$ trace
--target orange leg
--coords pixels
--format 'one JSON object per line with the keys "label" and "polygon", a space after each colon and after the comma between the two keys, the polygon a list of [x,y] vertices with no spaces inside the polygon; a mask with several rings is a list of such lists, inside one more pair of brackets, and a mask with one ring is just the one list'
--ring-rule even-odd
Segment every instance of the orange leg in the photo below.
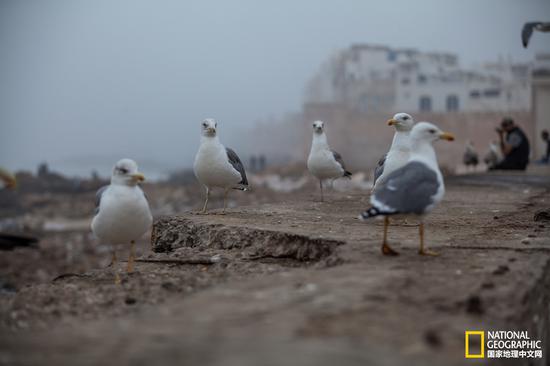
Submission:
{"label": "orange leg", "polygon": [[419,253],[420,255],[435,256],[439,255],[438,253],[424,248],[424,225],[422,221],[419,226],[419,230],[420,244]]}
{"label": "orange leg", "polygon": [[382,253],[385,255],[392,256],[396,256],[400,254],[394,250],[388,245],[387,240],[387,234],[389,223],[389,219],[386,215],[384,218],[384,231],[382,247]]}

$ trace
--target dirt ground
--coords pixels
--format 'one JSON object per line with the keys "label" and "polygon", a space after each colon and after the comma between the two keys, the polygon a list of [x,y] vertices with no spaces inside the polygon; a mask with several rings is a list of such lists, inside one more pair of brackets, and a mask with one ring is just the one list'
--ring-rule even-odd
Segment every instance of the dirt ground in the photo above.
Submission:
{"label": "dirt ground", "polygon": [[[473,364],[464,360],[464,330],[528,330],[531,336],[549,344],[550,222],[533,220],[536,211],[550,208],[550,173],[545,170],[536,174],[477,174],[447,179],[447,194],[441,205],[426,219],[426,245],[441,254],[437,257],[417,256],[418,237],[414,219],[396,219],[389,232],[390,243],[401,255],[397,257],[383,257],[380,252],[383,225],[379,219],[361,223],[356,216],[369,205],[366,191],[331,192],[324,203],[318,202],[318,192],[288,195],[285,202],[231,208],[225,216],[215,210],[208,216],[191,213],[157,219],[150,244],[143,241],[135,272],[127,276],[123,262],[116,267],[124,278],[121,286],[113,283],[113,267],[108,267],[109,248],[89,246],[90,236],[80,233],[49,234],[38,249],[21,249],[3,254],[3,288],[0,294],[0,365],[162,365],[174,363],[196,365],[401,365],[452,365]],[[47,261],[49,241],[59,243],[54,235],[66,235],[84,248],[69,255],[95,258],[79,265],[41,269],[40,263]],[[550,348],[545,348],[546,358],[535,364],[548,365]],[[10,266],[12,260],[23,268]]]}

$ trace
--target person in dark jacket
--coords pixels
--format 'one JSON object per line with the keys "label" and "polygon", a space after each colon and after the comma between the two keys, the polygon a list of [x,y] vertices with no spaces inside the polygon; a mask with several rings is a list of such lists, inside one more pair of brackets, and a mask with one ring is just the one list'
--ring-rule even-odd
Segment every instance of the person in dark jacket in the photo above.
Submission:
{"label": "person in dark jacket", "polygon": [[536,162],[539,164],[550,164],[550,134],[548,130],[544,130],[542,131],[541,132],[541,137],[544,142],[545,142],[546,146],[545,152],[541,159]]}
{"label": "person in dark jacket", "polygon": [[522,129],[517,126],[511,118],[507,117],[501,121],[501,128],[496,128],[500,138],[500,145],[504,158],[501,162],[491,169],[504,170],[525,170],[529,162],[530,147],[528,139]]}

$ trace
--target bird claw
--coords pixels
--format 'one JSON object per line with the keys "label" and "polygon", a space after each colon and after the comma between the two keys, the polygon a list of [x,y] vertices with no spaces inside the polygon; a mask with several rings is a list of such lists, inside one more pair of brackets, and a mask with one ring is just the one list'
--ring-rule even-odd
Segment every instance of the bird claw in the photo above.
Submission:
{"label": "bird claw", "polygon": [[419,250],[418,254],[420,255],[429,256],[439,256],[439,253],[436,252],[428,249],[423,249],[425,250]]}
{"label": "bird claw", "polygon": [[382,254],[388,256],[398,256],[399,254],[399,253],[391,248],[387,243],[383,243],[382,248]]}

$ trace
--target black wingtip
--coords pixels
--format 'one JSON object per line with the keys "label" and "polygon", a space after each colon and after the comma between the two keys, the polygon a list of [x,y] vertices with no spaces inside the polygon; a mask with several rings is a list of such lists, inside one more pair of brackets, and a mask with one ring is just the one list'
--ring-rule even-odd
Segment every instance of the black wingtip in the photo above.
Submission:
{"label": "black wingtip", "polygon": [[370,208],[360,214],[359,219],[363,220],[380,215],[382,213],[375,207],[370,207]]}
{"label": "black wingtip", "polygon": [[351,179],[352,175],[352,173],[348,171],[345,171],[344,173],[344,177],[349,178]]}

